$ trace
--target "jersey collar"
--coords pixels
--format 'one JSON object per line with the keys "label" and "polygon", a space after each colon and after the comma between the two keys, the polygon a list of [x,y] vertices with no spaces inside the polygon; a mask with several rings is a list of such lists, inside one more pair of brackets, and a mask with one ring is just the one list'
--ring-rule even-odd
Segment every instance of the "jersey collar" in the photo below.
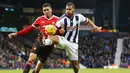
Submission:
{"label": "jersey collar", "polygon": [[52,17],[48,19],[49,18],[46,18],[47,17],[43,15],[43,17],[44,17],[48,20],[51,20],[54,16],[53,14]]}

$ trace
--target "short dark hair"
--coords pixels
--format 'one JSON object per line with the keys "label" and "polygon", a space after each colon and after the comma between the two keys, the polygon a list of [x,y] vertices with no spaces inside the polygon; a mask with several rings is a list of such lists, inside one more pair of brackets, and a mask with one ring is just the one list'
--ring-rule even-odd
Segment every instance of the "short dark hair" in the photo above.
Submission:
{"label": "short dark hair", "polygon": [[69,2],[65,5],[68,6],[73,6],[71,7],[75,8],[75,6],[73,2]]}
{"label": "short dark hair", "polygon": [[51,5],[49,3],[45,3],[41,6],[44,7],[50,7],[51,9]]}

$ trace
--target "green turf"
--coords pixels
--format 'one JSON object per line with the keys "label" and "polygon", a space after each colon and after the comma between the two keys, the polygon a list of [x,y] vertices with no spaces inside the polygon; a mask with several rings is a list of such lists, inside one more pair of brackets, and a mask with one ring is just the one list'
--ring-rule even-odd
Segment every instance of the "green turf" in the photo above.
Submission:
{"label": "green turf", "polygon": [[[130,73],[130,69],[80,69],[79,73]],[[71,69],[43,69],[39,72],[42,73],[73,73],[73,70]],[[22,70],[0,70],[0,73],[22,73]],[[29,72],[32,73],[32,70]]]}

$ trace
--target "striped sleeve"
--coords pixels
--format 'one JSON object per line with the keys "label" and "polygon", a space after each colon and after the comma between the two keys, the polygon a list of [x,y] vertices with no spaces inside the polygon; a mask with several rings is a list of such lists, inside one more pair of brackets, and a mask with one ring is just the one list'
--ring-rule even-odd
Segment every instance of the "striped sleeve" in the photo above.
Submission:
{"label": "striped sleeve", "polygon": [[62,21],[60,20],[59,19],[56,23],[56,27],[60,28],[62,24]]}
{"label": "striped sleeve", "polygon": [[88,18],[85,17],[81,14],[79,14],[80,22],[84,22],[87,23],[88,22]]}
{"label": "striped sleeve", "polygon": [[64,20],[63,22],[65,15],[62,15],[56,23],[56,27],[58,27],[58,28],[62,27],[63,23],[64,25]]}

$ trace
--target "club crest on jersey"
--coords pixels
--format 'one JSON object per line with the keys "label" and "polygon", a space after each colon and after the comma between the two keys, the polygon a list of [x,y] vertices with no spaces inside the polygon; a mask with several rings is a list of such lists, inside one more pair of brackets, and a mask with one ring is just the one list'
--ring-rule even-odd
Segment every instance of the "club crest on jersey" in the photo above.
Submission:
{"label": "club crest on jersey", "polygon": [[43,20],[42,23],[45,23]]}
{"label": "club crest on jersey", "polygon": [[55,25],[55,22],[52,22],[52,25]]}

